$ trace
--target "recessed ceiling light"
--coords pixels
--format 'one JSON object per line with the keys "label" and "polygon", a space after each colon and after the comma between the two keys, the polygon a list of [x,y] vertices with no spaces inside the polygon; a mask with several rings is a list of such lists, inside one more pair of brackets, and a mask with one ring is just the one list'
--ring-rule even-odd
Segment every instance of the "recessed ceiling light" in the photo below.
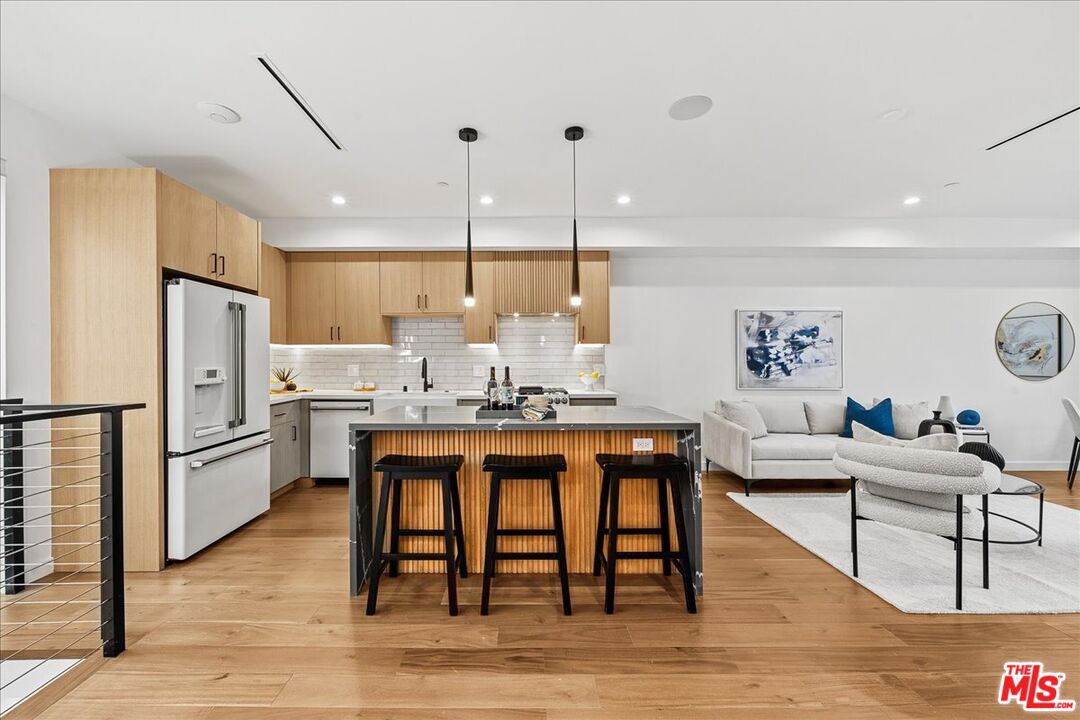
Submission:
{"label": "recessed ceiling light", "polygon": [[196,104],[197,108],[204,117],[218,123],[227,124],[232,124],[237,123],[241,120],[241,116],[234,110],[226,106],[220,104],[203,101]]}
{"label": "recessed ceiling light", "polygon": [[943,187],[948,189],[949,188],[953,188],[958,186],[961,184],[957,181],[952,181],[944,184]]}
{"label": "recessed ceiling light", "polygon": [[616,200],[617,204],[624,205],[631,203],[631,198],[627,195],[619,195]]}
{"label": "recessed ceiling light", "polygon": [[333,205],[340,206],[344,206],[347,202],[345,197],[339,194],[331,195],[331,201]]}
{"label": "recessed ceiling light", "polygon": [[712,99],[707,96],[701,95],[692,95],[680,99],[674,102],[670,107],[668,113],[671,118],[682,121],[696,119],[708,113],[712,107],[713,103]]}
{"label": "recessed ceiling light", "polygon": [[907,114],[907,110],[903,108],[894,108],[885,112],[880,115],[880,120],[887,122],[891,122],[900,120],[906,117]]}
{"label": "recessed ceiling light", "polygon": [[490,205],[494,202],[492,196],[488,195],[482,195],[480,198],[480,203],[484,205]]}
{"label": "recessed ceiling light", "polygon": [[903,204],[907,206],[912,206],[921,202],[921,198],[914,196],[909,196],[903,200]]}
{"label": "recessed ceiling light", "polygon": [[436,183],[438,187],[443,188],[447,188],[450,186],[448,182],[444,181],[440,181]]}

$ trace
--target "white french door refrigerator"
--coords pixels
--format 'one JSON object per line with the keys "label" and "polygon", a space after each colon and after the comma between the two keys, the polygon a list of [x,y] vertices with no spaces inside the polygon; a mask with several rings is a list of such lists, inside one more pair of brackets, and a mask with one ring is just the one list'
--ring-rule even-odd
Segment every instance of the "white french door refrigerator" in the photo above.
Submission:
{"label": "white french door refrigerator", "polygon": [[253,295],[187,279],[167,281],[165,291],[167,548],[169,559],[186,559],[270,508],[270,454],[268,373],[269,369],[269,300]]}

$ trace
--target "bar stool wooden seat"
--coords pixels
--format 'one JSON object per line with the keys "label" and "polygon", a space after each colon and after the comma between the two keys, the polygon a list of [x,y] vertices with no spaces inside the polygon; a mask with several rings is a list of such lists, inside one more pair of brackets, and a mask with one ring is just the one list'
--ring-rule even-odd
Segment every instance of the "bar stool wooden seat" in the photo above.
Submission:
{"label": "bar stool wooden seat", "polygon": [[[556,560],[561,584],[564,615],[571,615],[571,610],[566,553],[559,488],[559,473],[567,471],[566,458],[561,454],[537,456],[514,456],[489,454],[483,460],[483,471],[492,473],[489,500],[489,506],[485,550],[485,562],[481,606],[481,615],[488,615],[492,579],[496,572],[497,560]],[[533,479],[548,480],[553,514],[553,527],[540,529],[499,529],[500,488],[503,480]],[[555,552],[498,552],[498,538],[507,536],[546,536],[554,538]]]}
{"label": "bar stool wooden seat", "polygon": [[[687,611],[697,613],[693,575],[694,571],[689,558],[689,544],[681,499],[682,490],[680,484],[689,474],[689,465],[685,460],[673,454],[662,453],[650,455],[597,454],[595,459],[603,471],[595,542],[593,574],[599,577],[602,567],[606,570],[605,613],[614,613],[616,569],[617,561],[629,559],[661,559],[665,576],[670,575],[672,565],[681,573]],[[659,526],[644,528],[619,528],[619,498],[620,482],[624,479],[656,479],[659,509]],[[659,535],[661,547],[660,551],[619,551],[616,545],[620,535]],[[672,495],[678,550],[670,549],[670,530],[668,522],[668,484]],[[605,557],[603,550],[605,534],[607,538],[607,552]]]}
{"label": "bar stool wooden seat", "polygon": [[[374,539],[373,559],[366,613],[372,616],[376,611],[379,582],[384,567],[388,566],[390,578],[397,576],[399,560],[445,560],[450,616],[457,616],[458,610],[455,574],[458,568],[463,579],[467,577],[466,555],[457,475],[465,459],[461,455],[427,456],[387,455],[375,462],[374,471],[383,473]],[[441,481],[443,512],[443,528],[400,528],[402,480],[437,479]],[[444,537],[445,551],[440,553],[400,552],[400,537]],[[383,551],[391,486],[393,487],[391,518],[390,547],[388,552]],[[458,549],[455,559],[455,541]]]}

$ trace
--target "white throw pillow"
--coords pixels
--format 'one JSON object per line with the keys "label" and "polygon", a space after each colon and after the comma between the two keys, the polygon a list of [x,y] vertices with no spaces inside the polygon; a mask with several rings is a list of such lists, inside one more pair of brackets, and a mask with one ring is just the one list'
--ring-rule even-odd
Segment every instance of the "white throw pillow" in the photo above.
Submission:
{"label": "white throw pillow", "polygon": [[873,430],[857,422],[852,422],[852,432],[854,441],[897,447],[903,447],[913,449],[948,451],[958,451],[959,439],[957,435],[950,433],[939,433],[927,435],[910,440],[904,440],[884,435]]}
{"label": "white throw pillow", "polygon": [[852,436],[854,441],[894,447],[903,447],[907,446],[907,442],[877,432],[858,422],[852,422]]}
{"label": "white throw pillow", "polygon": [[959,445],[959,438],[956,434],[944,432],[931,434],[916,438],[906,442],[906,447],[914,449],[924,449],[957,452]]}
{"label": "white throw pillow", "polygon": [[843,431],[846,409],[845,404],[833,402],[803,402],[805,413],[811,434],[839,434]]}
{"label": "white throw pillow", "polygon": [[[913,403],[898,403],[894,400],[892,404],[893,410],[893,420],[896,437],[902,439],[913,439],[917,437],[919,426],[922,421],[931,417],[928,403],[924,401]],[[873,401],[875,405],[881,401],[875,397]]]}
{"label": "white throw pillow", "polygon": [[719,401],[721,414],[725,419],[750,431],[752,439],[763,437],[767,435],[767,426],[757,408],[750,401],[726,401]]}
{"label": "white throw pillow", "polygon": [[786,400],[755,400],[753,403],[763,419],[768,433],[785,433],[810,434],[810,430],[802,401]]}

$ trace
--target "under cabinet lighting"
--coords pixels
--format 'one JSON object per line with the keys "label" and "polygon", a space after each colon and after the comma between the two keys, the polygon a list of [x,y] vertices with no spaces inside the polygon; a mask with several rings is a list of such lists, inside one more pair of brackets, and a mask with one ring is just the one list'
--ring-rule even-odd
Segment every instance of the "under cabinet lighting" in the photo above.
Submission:
{"label": "under cabinet lighting", "polygon": [[345,344],[341,343],[325,344],[280,344],[270,343],[269,347],[273,349],[318,349],[335,348],[358,349],[385,349],[393,347],[388,344]]}

